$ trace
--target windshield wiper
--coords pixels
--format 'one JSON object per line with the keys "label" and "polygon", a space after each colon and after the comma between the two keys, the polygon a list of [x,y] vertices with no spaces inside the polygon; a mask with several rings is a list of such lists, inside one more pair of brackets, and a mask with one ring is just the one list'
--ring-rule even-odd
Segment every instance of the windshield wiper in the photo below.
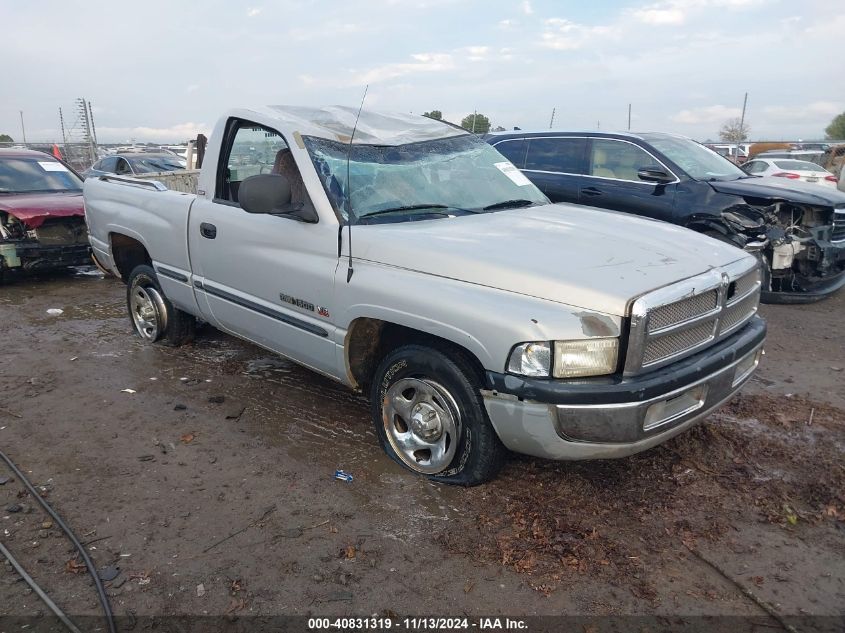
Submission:
{"label": "windshield wiper", "polygon": [[501,209],[525,207],[534,205],[536,202],[526,199],[513,199],[499,202],[488,205],[482,208],[484,211]]}
{"label": "windshield wiper", "polygon": [[[437,210],[446,209],[450,209],[470,213],[478,213],[469,209],[436,203],[422,204],[406,205],[382,209],[360,215],[359,219],[363,219],[375,216],[407,211],[414,211],[428,209],[433,209]],[[433,211],[431,215],[450,215],[442,211]]]}

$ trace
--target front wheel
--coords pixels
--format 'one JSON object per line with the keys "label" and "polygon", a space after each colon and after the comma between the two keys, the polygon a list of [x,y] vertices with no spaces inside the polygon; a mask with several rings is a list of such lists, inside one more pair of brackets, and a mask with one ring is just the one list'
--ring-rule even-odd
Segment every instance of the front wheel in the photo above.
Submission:
{"label": "front wheel", "polygon": [[502,466],[506,452],[488,419],[480,392],[480,378],[477,371],[461,352],[446,347],[438,348],[422,345],[406,345],[391,352],[382,361],[375,374],[371,390],[372,415],[376,433],[386,453],[405,468],[436,481],[467,486],[478,485],[494,478]]}
{"label": "front wheel", "polygon": [[131,322],[137,334],[148,343],[159,342],[173,346],[178,346],[193,340],[195,325],[195,317],[175,308],[162,292],[154,270],[149,265],[139,265],[130,274],[127,285],[127,306]]}

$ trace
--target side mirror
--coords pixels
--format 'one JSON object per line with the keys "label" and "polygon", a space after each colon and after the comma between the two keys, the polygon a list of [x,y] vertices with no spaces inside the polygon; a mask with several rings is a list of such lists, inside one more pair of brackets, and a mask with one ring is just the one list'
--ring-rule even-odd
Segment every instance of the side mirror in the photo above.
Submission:
{"label": "side mirror", "polygon": [[238,191],[238,201],[242,209],[248,213],[286,216],[303,221],[312,223],[317,222],[318,216],[313,209],[306,209],[303,204],[291,204],[291,184],[285,176],[278,174],[259,174],[245,179],[241,182]]}
{"label": "side mirror", "polygon": [[676,179],[671,175],[661,168],[656,166],[643,168],[638,170],[637,174],[639,179],[646,182],[652,182],[660,184],[670,183]]}

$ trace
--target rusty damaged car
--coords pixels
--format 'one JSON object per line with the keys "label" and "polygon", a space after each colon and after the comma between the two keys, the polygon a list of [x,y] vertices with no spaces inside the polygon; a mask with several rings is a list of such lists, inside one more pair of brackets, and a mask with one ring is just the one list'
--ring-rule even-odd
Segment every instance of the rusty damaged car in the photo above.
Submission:
{"label": "rusty damaged car", "polygon": [[91,263],[82,195],[82,179],[66,164],[45,153],[21,149],[0,149],[0,280],[11,272],[37,272]]}

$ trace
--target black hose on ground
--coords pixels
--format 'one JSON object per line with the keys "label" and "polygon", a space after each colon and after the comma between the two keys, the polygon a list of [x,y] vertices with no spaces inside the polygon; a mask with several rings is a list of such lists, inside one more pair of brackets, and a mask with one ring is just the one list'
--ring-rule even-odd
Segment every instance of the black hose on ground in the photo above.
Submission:
{"label": "black hose on ground", "polygon": [[72,633],[82,633],[67,616],[47,595],[43,590],[25,570],[2,543],[0,543],[0,551],[14,568],[17,572],[39,597]]}
{"label": "black hose on ground", "polygon": [[89,572],[93,578],[98,595],[106,617],[110,633],[116,633],[116,627],[110,605],[97,571],[87,552],[74,534],[61,518],[41,496],[31,483],[4,452],[0,449],[0,457],[24,485],[36,501],[40,504],[67,536],[80,554]]}

